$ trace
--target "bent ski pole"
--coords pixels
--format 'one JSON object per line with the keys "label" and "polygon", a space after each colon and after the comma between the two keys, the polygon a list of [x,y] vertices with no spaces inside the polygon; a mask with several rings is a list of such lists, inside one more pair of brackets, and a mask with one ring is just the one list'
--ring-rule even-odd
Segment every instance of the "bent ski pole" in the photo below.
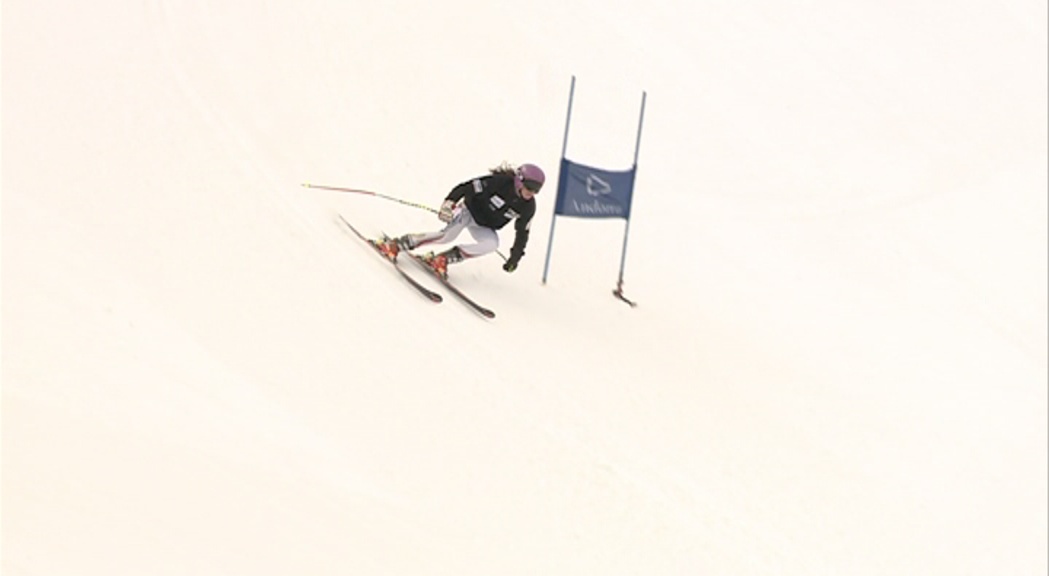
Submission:
{"label": "bent ski pole", "polygon": [[302,186],[309,188],[351,193],[355,193],[372,196],[392,201],[413,207],[426,210],[435,214],[439,211],[429,206],[408,201],[376,192],[366,190],[320,185],[316,185],[308,183],[303,183]]}
{"label": "bent ski pole", "polygon": [[[434,213],[439,213],[439,211],[429,206],[408,201],[387,195],[367,190],[321,185],[316,185],[309,183],[302,183],[303,187],[314,189],[319,189],[340,192],[361,194],[380,198],[396,202],[405,205],[425,210]],[[507,257],[497,250],[496,253],[506,262]]]}

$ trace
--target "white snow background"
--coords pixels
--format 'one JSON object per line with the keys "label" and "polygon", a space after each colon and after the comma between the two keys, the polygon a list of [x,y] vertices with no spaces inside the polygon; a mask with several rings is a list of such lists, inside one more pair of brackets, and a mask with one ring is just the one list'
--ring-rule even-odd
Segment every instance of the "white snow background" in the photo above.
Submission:
{"label": "white snow background", "polygon": [[[3,574],[411,574],[1038,575],[1047,573],[1047,9],[1040,1],[679,2],[563,1],[54,1],[5,0],[2,17]],[[378,198],[305,189],[302,182],[368,189],[435,207],[452,186],[504,161],[540,163],[549,173],[525,258],[512,276],[494,255],[452,268],[453,281],[499,314],[487,322],[450,297],[437,306],[416,295],[377,257],[335,224],[339,213],[373,234],[437,229],[433,214]],[[648,93],[625,272],[625,293],[641,304],[633,310],[610,296],[618,274],[623,222],[558,218],[548,284],[541,284],[572,75],[578,77],[568,157],[612,170],[632,164],[642,90]]]}

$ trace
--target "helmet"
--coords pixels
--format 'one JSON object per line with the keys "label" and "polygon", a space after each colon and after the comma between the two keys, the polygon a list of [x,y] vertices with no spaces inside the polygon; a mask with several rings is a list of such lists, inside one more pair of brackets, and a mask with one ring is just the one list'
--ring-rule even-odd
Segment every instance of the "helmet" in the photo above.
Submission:
{"label": "helmet", "polygon": [[515,176],[515,187],[519,192],[522,187],[526,187],[533,192],[536,193],[540,190],[545,181],[545,175],[543,171],[539,166],[529,163],[525,163],[517,168]]}

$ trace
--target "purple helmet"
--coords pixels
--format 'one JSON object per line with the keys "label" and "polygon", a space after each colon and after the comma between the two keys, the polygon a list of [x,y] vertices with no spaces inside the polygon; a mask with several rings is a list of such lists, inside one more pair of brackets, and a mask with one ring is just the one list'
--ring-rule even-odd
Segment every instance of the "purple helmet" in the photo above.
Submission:
{"label": "purple helmet", "polygon": [[543,171],[539,166],[529,163],[525,163],[517,168],[515,178],[515,185],[518,192],[523,186],[534,193],[538,193],[545,181],[545,175]]}

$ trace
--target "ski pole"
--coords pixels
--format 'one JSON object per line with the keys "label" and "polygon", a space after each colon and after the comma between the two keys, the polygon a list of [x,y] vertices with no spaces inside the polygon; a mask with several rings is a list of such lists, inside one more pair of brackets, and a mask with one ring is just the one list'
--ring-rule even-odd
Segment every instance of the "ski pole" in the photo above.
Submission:
{"label": "ski pole", "polygon": [[[408,201],[387,195],[367,190],[321,185],[316,185],[309,183],[303,183],[302,186],[308,188],[350,193],[355,193],[377,197],[420,209],[426,210],[432,213],[439,213],[439,211],[429,206]],[[497,254],[506,262],[507,257],[497,250]]]}
{"label": "ski pole", "polygon": [[434,213],[439,211],[429,206],[408,201],[376,192],[366,190],[320,185],[316,185],[308,183],[303,183],[302,186],[309,188],[351,193],[355,193],[372,196],[396,202],[402,204],[421,209]]}

